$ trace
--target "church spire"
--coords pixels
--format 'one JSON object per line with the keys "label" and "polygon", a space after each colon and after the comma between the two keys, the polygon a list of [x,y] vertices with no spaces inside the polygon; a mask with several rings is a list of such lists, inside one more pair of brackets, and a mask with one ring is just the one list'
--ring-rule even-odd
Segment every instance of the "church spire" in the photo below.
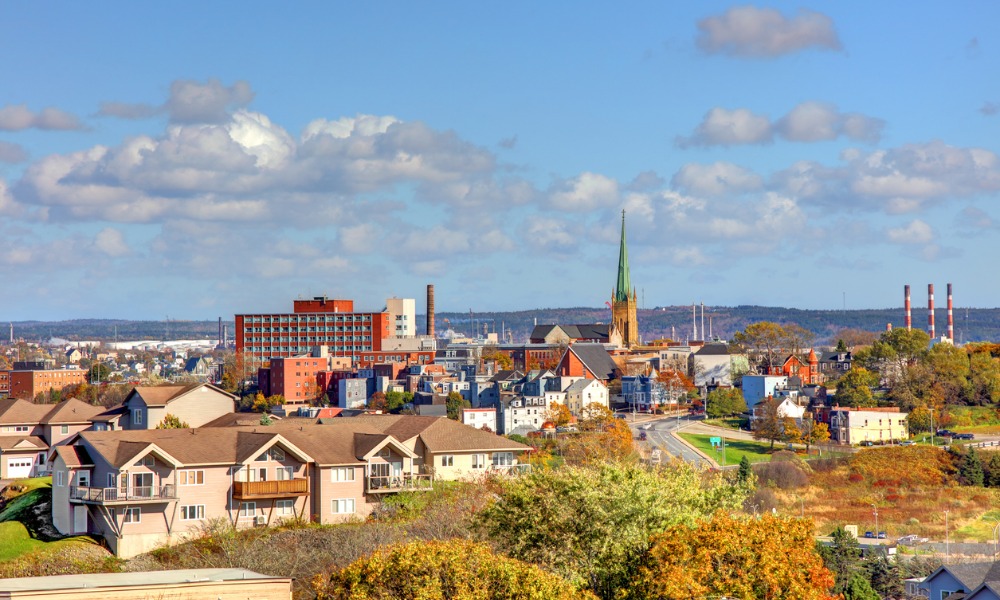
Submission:
{"label": "church spire", "polygon": [[625,223],[625,211],[622,209],[622,219],[620,249],[617,282],[614,297],[614,301],[619,302],[628,302],[632,290],[628,260],[628,255],[626,242]]}

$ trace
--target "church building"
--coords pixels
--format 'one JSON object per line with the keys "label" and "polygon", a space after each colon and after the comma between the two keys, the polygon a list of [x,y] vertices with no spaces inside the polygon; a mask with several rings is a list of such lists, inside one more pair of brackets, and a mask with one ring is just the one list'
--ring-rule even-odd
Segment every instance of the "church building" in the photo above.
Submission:
{"label": "church building", "polygon": [[619,260],[616,286],[612,294],[612,327],[620,336],[625,347],[629,348],[639,344],[639,340],[637,316],[637,297],[635,289],[631,286],[625,228],[625,213],[623,209]]}

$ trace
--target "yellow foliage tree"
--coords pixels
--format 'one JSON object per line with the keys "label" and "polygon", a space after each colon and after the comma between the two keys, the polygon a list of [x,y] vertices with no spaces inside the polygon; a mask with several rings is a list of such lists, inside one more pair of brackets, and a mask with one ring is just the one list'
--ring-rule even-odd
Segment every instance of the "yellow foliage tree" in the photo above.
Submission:
{"label": "yellow foliage tree", "polygon": [[572,415],[568,407],[564,404],[556,402],[551,404],[545,415],[545,419],[551,422],[557,427],[561,427],[569,424],[572,420]]}
{"label": "yellow foliage tree", "polygon": [[632,598],[682,599],[731,597],[770,600],[826,600],[834,598],[830,591],[834,584],[834,578],[816,551],[811,520],[780,518],[768,515],[758,518],[738,518],[718,512],[711,520],[703,521],[692,527],[681,525],[672,527],[654,538],[640,568],[638,580],[632,592]]}

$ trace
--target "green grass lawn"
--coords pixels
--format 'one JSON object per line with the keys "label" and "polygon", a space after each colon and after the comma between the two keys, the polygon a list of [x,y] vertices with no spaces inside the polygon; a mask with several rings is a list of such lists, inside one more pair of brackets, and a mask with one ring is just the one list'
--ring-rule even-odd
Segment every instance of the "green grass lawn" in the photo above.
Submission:
{"label": "green grass lawn", "polygon": [[707,419],[703,422],[708,425],[713,425],[735,430],[739,430],[746,421],[741,418],[719,418],[717,419]]}
{"label": "green grass lawn", "polygon": [[985,513],[978,519],[959,528],[954,531],[954,539],[973,539],[980,542],[991,542],[995,540],[994,535],[994,529],[1000,522],[1000,510],[993,510]]}
{"label": "green grass lawn", "polygon": [[[680,436],[692,445],[714,459],[721,465],[731,465],[738,464],[745,455],[751,463],[758,462],[765,462],[771,459],[770,442],[763,442],[726,439],[725,446],[725,461],[721,452],[711,446],[710,438],[715,436],[681,433]],[[775,444],[775,450],[781,449],[781,444]]]}
{"label": "green grass lawn", "polygon": [[47,541],[33,537],[25,523],[31,523],[33,518],[28,511],[36,504],[50,499],[51,477],[16,480],[11,485],[21,486],[25,489],[9,501],[0,513],[0,561],[8,561],[28,553],[43,550],[47,551],[59,549],[68,545],[79,544],[96,544],[93,540],[86,536],[71,537],[53,541]]}

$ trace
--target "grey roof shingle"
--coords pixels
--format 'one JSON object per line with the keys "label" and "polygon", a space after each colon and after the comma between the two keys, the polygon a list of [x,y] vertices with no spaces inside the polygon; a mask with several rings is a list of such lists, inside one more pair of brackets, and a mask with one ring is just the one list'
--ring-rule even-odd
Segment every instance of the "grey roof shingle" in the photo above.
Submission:
{"label": "grey roof shingle", "polygon": [[599,344],[580,343],[570,345],[568,350],[576,355],[588,370],[592,372],[598,379],[607,380],[613,378],[617,369],[616,365],[603,345]]}

